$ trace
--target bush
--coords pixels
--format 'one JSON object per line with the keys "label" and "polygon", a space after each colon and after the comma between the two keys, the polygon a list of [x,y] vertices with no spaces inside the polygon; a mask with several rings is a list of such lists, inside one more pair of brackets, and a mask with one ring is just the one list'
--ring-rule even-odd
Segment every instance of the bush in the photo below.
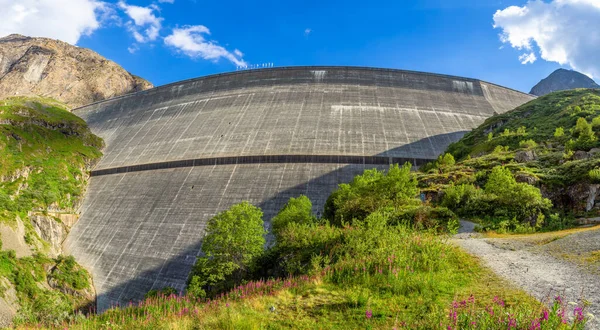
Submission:
{"label": "bush", "polygon": [[434,229],[439,232],[457,233],[459,225],[459,220],[455,213],[445,207],[434,207],[426,205],[422,205],[420,206],[410,206],[402,208],[394,213],[390,220],[390,225],[403,225],[412,227],[418,230],[429,229]]}
{"label": "bush", "polygon": [[440,155],[438,158],[438,166],[441,167],[450,167],[455,165],[455,158],[449,153],[445,153],[444,155]]}
{"label": "bush", "polygon": [[[198,259],[190,275],[189,284],[193,283],[210,293],[215,294],[223,290],[230,288],[239,283],[252,265],[255,258],[259,257],[263,252],[263,248],[265,244],[263,214],[260,209],[246,202],[234,205],[228,210],[220,213],[210,219],[207,225],[207,233],[203,241],[202,250],[206,256]],[[198,292],[200,288],[196,287],[192,289]]]}
{"label": "bush", "polygon": [[448,187],[444,192],[441,204],[461,216],[472,218],[480,218],[485,222],[488,228],[505,228],[506,231],[515,230],[527,224],[537,228],[543,221],[544,215],[548,213],[552,205],[549,199],[543,198],[539,189],[525,183],[517,183],[510,170],[501,166],[493,168],[483,189],[478,189],[473,184],[468,184]]}
{"label": "bush", "polygon": [[553,136],[557,139],[561,139],[564,135],[564,128],[562,127],[557,127],[555,130],[554,134]]}
{"label": "bush", "polygon": [[317,219],[312,213],[312,204],[309,198],[303,195],[297,198],[291,198],[288,202],[271,221],[272,229],[273,233],[277,238],[280,234],[281,230],[291,223],[302,224],[307,224],[316,223]]}
{"label": "bush", "polygon": [[387,173],[374,169],[367,170],[361,175],[355,177],[351,183],[347,184],[341,184],[338,189],[329,196],[324,209],[324,218],[328,220],[333,224],[341,227],[345,223],[351,223],[355,220],[359,221],[364,219],[373,212],[383,207],[395,207],[413,203],[421,203],[416,197],[419,193],[418,184],[414,174],[410,172],[411,166],[409,162],[400,168],[397,164],[391,165]]}
{"label": "bush", "polygon": [[588,175],[592,183],[600,183],[600,169],[598,168],[596,168],[589,171]]}
{"label": "bush", "polygon": [[55,280],[60,288],[69,288],[77,290],[82,290],[88,288],[90,284],[89,281],[89,274],[82,267],[77,264],[73,256],[64,256],[60,255],[55,261],[56,265],[52,270],[48,277]]}
{"label": "bush", "polygon": [[528,184],[524,183],[517,183],[512,174],[507,168],[500,166],[496,166],[492,171],[485,186],[485,193],[496,195],[494,215],[502,215],[511,218],[515,217],[520,221],[534,221],[538,214],[548,212],[552,205],[549,199],[543,198],[539,189]]}
{"label": "bush", "polygon": [[520,141],[519,144],[520,147],[523,148],[528,149],[532,149],[538,146],[538,144],[533,140],[529,139],[529,140]]}

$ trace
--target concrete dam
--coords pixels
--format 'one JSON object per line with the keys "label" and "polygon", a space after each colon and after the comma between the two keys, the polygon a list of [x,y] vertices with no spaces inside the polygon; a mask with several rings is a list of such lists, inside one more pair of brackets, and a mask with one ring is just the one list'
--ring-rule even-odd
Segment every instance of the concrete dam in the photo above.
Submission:
{"label": "concrete dam", "polygon": [[93,132],[106,140],[104,156],[93,171],[79,222],[74,226],[65,243],[65,249],[92,272],[98,296],[98,311],[141,299],[147,291],[168,286],[184,291],[188,274],[200,251],[205,224],[212,216],[234,204],[246,200],[262,208],[267,223],[290,198],[305,194],[312,200],[315,214],[320,214],[327,197],[340,183],[347,182],[368,168],[386,168],[392,163],[410,162],[417,166],[436,158],[453,142],[494,114],[506,112],[534,98],[529,95],[475,79],[397,70],[348,67],[292,67],[244,71],[210,76],[179,82],[85,106],[72,112],[86,120]]}

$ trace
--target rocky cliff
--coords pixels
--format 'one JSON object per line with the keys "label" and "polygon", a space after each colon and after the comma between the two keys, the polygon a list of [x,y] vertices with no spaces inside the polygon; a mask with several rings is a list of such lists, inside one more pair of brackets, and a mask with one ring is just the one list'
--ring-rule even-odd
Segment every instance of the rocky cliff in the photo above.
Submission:
{"label": "rocky cliff", "polygon": [[74,46],[61,41],[44,38],[33,38],[14,34],[0,39],[0,99],[12,96],[20,96],[37,95],[50,97],[65,103],[71,107],[77,107],[97,101],[124,94],[152,88],[152,84],[142,78],[132,75],[117,64],[104,58],[91,50]]}
{"label": "rocky cliff", "polygon": [[538,96],[542,96],[552,92],[580,88],[600,88],[600,85],[596,84],[592,79],[585,75],[576,71],[562,69],[558,69],[551,74],[546,78],[540,81],[537,85],[533,87],[529,93]]}

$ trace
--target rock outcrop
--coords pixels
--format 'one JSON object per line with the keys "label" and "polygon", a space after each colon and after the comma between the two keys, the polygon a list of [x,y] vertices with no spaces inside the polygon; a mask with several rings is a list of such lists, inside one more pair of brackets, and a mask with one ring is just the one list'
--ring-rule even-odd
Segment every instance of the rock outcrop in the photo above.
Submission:
{"label": "rock outcrop", "polygon": [[579,88],[600,88],[600,85],[596,84],[592,79],[585,75],[576,71],[562,69],[558,69],[541,81],[536,86],[535,85],[529,93],[538,96],[542,96],[557,91],[574,89]]}
{"label": "rock outcrop", "polygon": [[77,107],[116,96],[152,88],[152,84],[142,78],[132,75],[117,64],[108,60],[91,50],[74,46],[61,41],[44,38],[33,38],[14,34],[0,39],[0,99],[11,96],[21,96],[38,95],[53,98],[65,103],[72,107]]}

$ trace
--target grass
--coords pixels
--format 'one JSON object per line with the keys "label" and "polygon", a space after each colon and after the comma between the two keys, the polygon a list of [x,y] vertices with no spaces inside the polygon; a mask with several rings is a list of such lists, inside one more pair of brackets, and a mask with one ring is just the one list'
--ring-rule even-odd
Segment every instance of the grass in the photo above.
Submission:
{"label": "grass", "polygon": [[[92,315],[87,318],[82,317],[55,327],[73,329],[328,329],[401,329],[455,327],[460,320],[467,319],[487,326],[480,328],[506,329],[508,322],[516,322],[519,329],[526,328],[533,321],[542,317],[545,307],[533,298],[481,266],[478,260],[445,241],[444,237],[426,233],[400,230],[403,240],[394,249],[387,257],[382,259],[376,255],[345,259],[310,274],[286,278],[248,282],[211,300],[207,300],[175,295],[152,297],[138,304],[112,309],[100,315]],[[500,318],[491,318],[487,312],[490,308],[495,309]],[[37,328],[36,324],[20,328]],[[500,300],[504,306],[497,305]],[[452,316],[455,311],[457,320]]]}
{"label": "grass", "polygon": [[600,224],[592,227],[574,228],[565,229],[556,231],[550,232],[527,234],[516,234],[508,233],[500,234],[492,231],[484,233],[485,237],[494,238],[508,238],[516,240],[520,240],[528,242],[534,245],[544,245],[556,240],[566,237],[572,234],[596,230],[600,230]]}

